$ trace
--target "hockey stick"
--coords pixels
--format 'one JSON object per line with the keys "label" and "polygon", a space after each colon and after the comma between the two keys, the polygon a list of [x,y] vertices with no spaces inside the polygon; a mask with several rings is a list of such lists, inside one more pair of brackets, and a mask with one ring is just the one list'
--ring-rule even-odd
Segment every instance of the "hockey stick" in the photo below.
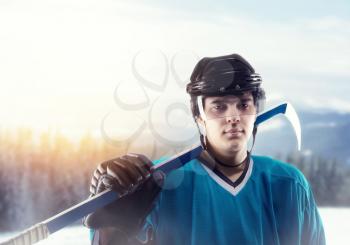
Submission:
{"label": "hockey stick", "polygon": [[255,122],[255,126],[279,114],[284,114],[284,115],[288,120],[291,124],[292,126],[297,139],[298,148],[299,152],[301,148],[301,129],[299,117],[294,108],[290,103],[286,102],[265,112],[264,112],[258,116]]}
{"label": "hockey stick", "polygon": [[[51,234],[59,230],[75,221],[116,200],[120,197],[115,191],[107,190],[93,197],[82,202],[48,219],[31,227],[9,240],[0,243],[0,245],[30,245],[46,238]],[[291,123],[296,134],[298,142],[298,149],[300,149],[301,141],[300,143],[301,137],[300,123],[297,115],[294,109],[290,103],[284,103],[259,115],[255,122],[255,126],[279,114],[284,114]],[[160,164],[153,166],[152,171],[153,173],[160,172],[166,174],[182,166],[188,162],[199,156],[202,151],[202,146],[196,146],[192,148],[176,155]]]}

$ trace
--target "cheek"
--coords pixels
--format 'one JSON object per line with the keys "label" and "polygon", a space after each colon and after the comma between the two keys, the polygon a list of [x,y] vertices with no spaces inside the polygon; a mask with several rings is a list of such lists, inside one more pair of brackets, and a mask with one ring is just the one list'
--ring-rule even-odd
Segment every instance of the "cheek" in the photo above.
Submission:
{"label": "cheek", "polygon": [[255,118],[255,117],[253,118],[249,118],[243,123],[247,126],[245,126],[247,135],[250,136],[252,134],[254,126]]}
{"label": "cheek", "polygon": [[222,129],[223,125],[222,125],[218,122],[214,120],[208,120],[206,124],[206,129],[207,137],[213,139],[220,137],[220,136],[222,133]]}

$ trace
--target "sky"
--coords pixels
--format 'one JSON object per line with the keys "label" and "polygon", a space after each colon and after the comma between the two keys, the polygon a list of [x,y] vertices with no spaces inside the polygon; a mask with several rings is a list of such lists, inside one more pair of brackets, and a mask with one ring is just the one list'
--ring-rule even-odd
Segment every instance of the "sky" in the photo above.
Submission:
{"label": "sky", "polygon": [[[98,136],[104,134],[129,137],[143,127],[159,132],[160,137],[181,141],[178,131],[187,128],[192,132],[194,127],[189,111],[185,87],[195,63],[202,57],[239,53],[249,61],[264,80],[263,84],[268,96],[268,105],[273,105],[282,101],[290,101],[300,110],[313,110],[318,111],[333,110],[344,113],[350,112],[349,86],[350,70],[350,1],[344,1],[214,1],[205,0],[201,1],[138,1],[50,0],[0,0],[0,129],[27,127],[36,131],[57,130],[74,138],[89,131]],[[194,137],[193,133],[188,133],[188,139]]]}

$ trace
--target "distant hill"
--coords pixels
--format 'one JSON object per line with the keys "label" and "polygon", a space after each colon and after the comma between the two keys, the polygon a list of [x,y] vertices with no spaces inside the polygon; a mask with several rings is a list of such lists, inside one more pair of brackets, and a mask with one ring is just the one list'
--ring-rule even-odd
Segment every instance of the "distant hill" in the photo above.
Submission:
{"label": "distant hill", "polygon": [[[302,137],[302,152],[308,155],[313,154],[320,155],[323,157],[331,159],[332,158],[343,159],[350,165],[350,113],[341,113],[329,111],[321,113],[317,113],[308,111],[297,111],[301,121]],[[271,119],[274,120],[278,120],[282,123],[279,128],[268,130],[263,130],[258,133],[254,150],[255,154],[273,155],[280,154],[284,154],[296,150],[296,138],[291,127],[288,122],[280,117],[280,119]]]}

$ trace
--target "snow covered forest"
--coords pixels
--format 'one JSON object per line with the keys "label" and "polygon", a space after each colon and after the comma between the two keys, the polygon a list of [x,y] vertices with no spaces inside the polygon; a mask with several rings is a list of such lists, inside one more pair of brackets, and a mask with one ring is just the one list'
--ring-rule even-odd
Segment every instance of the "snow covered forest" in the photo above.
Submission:
{"label": "snow covered forest", "polygon": [[118,155],[118,150],[92,138],[88,135],[84,137],[78,142],[73,142],[62,135],[48,132],[37,138],[33,137],[33,132],[29,129],[22,129],[15,132],[2,132],[0,135],[0,164],[1,168],[0,177],[0,194],[1,198],[0,209],[0,231],[19,229],[25,228],[35,223],[43,220],[83,200],[88,197],[88,191],[91,175],[96,165],[100,162],[114,156]]}
{"label": "snow covered forest", "polygon": [[[1,131],[0,136],[0,201],[0,232],[23,229],[49,217],[87,198],[90,178],[93,171],[97,164],[103,161],[125,153],[123,148],[109,145],[102,140],[98,140],[86,134],[79,142],[74,142],[58,133],[46,132],[35,138],[31,129],[22,129],[15,131]],[[350,180],[346,177],[350,175],[350,167],[336,159],[327,159],[315,156],[307,156],[296,153],[285,155],[281,154],[275,157],[288,162],[294,163],[306,176],[312,185],[317,202],[322,206],[350,206]],[[144,152],[143,148],[138,152]]]}

